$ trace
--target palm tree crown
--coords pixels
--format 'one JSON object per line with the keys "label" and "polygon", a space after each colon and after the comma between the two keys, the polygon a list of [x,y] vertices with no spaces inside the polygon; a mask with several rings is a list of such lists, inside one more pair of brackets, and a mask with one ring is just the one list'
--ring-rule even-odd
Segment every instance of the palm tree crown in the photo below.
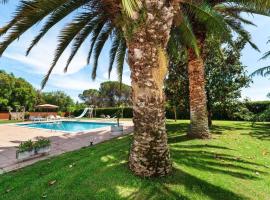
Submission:
{"label": "palm tree crown", "polygon": [[[17,39],[26,31],[34,25],[44,19],[46,20],[40,31],[33,40],[26,52],[27,56],[32,49],[44,36],[47,32],[64,18],[73,13],[74,15],[72,19],[61,31],[58,37],[58,42],[53,61],[46,76],[42,82],[42,87],[44,87],[57,62],[67,47],[71,44],[71,53],[68,59],[64,70],[67,71],[70,63],[83,43],[90,37],[90,41],[87,64],[93,54],[93,65],[92,78],[95,78],[100,54],[107,40],[112,37],[112,44],[110,52],[109,69],[110,73],[114,63],[116,63],[120,80],[122,75],[124,61],[127,47],[123,31],[123,27],[131,20],[130,17],[137,19],[135,10],[142,7],[141,1],[131,0],[119,0],[115,1],[111,0],[48,0],[44,1],[38,0],[23,0],[19,5],[12,20],[5,26],[0,29],[0,35],[6,35],[0,45],[0,56],[12,42]],[[237,0],[227,1],[217,0],[215,1],[204,1],[204,3],[196,4],[196,1],[182,1],[183,9],[179,9],[178,19],[174,20],[176,25],[180,20],[180,26],[178,30],[181,34],[177,39],[181,40],[185,44],[197,48],[194,35],[191,28],[191,20],[198,20],[211,30],[221,35],[225,36],[229,39],[229,32],[226,24],[230,26],[235,31],[243,35],[246,34],[246,39],[248,35],[239,25],[235,23],[235,19],[245,23],[250,23],[246,20],[242,19],[239,13],[242,11],[253,13],[265,13],[265,8],[269,7],[270,1],[264,0],[259,0],[255,1],[249,0]],[[223,15],[229,13],[231,15],[224,20]],[[1,3],[7,3],[9,0],[2,0]]]}

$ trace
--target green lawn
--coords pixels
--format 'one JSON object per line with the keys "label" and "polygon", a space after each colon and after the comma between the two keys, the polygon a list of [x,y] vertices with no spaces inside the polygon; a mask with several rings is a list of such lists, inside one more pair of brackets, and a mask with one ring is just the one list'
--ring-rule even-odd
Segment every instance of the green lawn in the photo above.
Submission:
{"label": "green lawn", "polygon": [[23,121],[13,120],[0,120],[0,124],[14,123],[21,122]]}
{"label": "green lawn", "polygon": [[260,124],[253,128],[249,123],[214,121],[213,140],[189,140],[185,135],[188,125],[187,120],[176,123],[169,121],[168,126],[169,141],[174,169],[173,173],[166,178],[142,179],[131,174],[127,166],[128,152],[131,140],[129,136],[103,143],[91,148],[86,148],[43,161],[23,169],[0,176],[0,199],[9,200],[21,199],[26,200],[41,199],[62,200],[79,200],[102,199],[106,200],[117,199],[135,199],[139,200],[160,199],[168,200],[173,199],[195,200],[200,199],[213,199],[220,200],[247,199],[270,200],[270,124]]}

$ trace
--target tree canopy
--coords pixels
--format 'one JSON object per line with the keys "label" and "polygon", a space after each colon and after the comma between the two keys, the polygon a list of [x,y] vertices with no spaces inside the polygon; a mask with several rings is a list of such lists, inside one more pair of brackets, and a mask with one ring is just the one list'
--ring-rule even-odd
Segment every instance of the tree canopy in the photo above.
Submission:
{"label": "tree canopy", "polygon": [[74,101],[71,99],[72,98],[63,92],[61,91],[56,91],[54,92],[45,92],[41,94],[42,101],[45,103],[51,104],[59,106],[58,110],[61,111],[66,111],[68,110],[70,106],[74,106]]}
{"label": "tree canopy", "polygon": [[119,106],[119,104],[131,105],[130,99],[131,87],[125,84],[121,83],[117,81],[108,81],[100,84],[100,86],[99,90],[93,89],[84,90],[82,94],[79,95],[79,98],[87,104],[89,105],[93,105],[103,107],[112,107]]}
{"label": "tree canopy", "polygon": [[19,109],[23,107],[28,111],[34,111],[36,105],[40,104],[45,103],[53,104],[59,106],[59,111],[67,111],[68,106],[73,106],[74,104],[73,100],[68,95],[61,91],[51,92],[40,92],[35,89],[31,84],[22,78],[16,78],[13,74],[9,74],[4,71],[0,70],[0,111],[6,111],[10,108],[14,110]]}
{"label": "tree canopy", "polygon": [[9,74],[4,71],[1,70],[0,73],[0,111],[4,111],[8,110],[8,107],[10,107],[14,110],[19,108],[23,106],[26,110],[33,110],[35,105],[36,101],[37,92],[36,91],[30,83],[21,78],[16,78],[13,74]]}
{"label": "tree canopy", "polygon": [[[233,47],[227,43],[224,43],[214,38],[209,37],[206,42],[205,52],[206,52],[205,74],[206,80],[206,91],[208,99],[207,107],[211,116],[213,109],[220,109],[224,111],[233,112],[235,104],[241,96],[241,89],[248,86],[251,81],[247,74],[246,67],[240,62],[241,52],[246,42],[239,38],[234,41]],[[188,109],[188,86],[187,63],[186,53],[182,52],[177,55],[182,58],[177,60],[174,56],[170,58],[170,65],[169,74],[166,83],[166,92],[168,100],[180,109]]]}

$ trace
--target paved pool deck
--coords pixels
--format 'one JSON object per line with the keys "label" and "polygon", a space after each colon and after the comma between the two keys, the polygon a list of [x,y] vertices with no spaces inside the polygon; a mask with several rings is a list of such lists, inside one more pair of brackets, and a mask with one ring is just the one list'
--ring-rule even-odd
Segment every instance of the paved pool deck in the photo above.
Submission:
{"label": "paved pool deck", "polygon": [[[72,134],[57,131],[53,131],[44,129],[37,129],[19,126],[17,126],[14,124],[5,124],[0,126],[0,174],[21,168],[32,164],[40,160],[46,159],[50,157],[56,156],[66,152],[73,151],[90,145],[90,141],[94,139],[94,145],[99,143],[120,136],[115,136],[111,134],[110,127],[106,127],[90,130],[92,131]],[[23,141],[34,140],[38,137],[44,137],[50,139],[51,143],[51,151],[49,155],[45,156],[38,157],[22,162],[18,162],[16,158],[16,154],[17,146]],[[123,135],[130,134],[133,130],[133,125],[131,121],[124,121],[120,123],[124,125],[124,131]],[[93,122],[101,122],[94,120],[87,120]]]}

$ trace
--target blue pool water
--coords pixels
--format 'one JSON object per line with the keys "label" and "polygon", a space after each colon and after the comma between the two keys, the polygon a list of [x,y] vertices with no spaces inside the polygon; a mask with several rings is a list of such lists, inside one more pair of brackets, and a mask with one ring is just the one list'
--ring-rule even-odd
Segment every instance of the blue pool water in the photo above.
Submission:
{"label": "blue pool water", "polygon": [[53,130],[57,131],[74,132],[80,132],[93,129],[105,127],[109,126],[116,125],[116,123],[106,123],[90,122],[86,122],[68,121],[60,121],[56,122],[45,122],[26,124],[18,124],[16,125],[33,128],[37,128]]}

